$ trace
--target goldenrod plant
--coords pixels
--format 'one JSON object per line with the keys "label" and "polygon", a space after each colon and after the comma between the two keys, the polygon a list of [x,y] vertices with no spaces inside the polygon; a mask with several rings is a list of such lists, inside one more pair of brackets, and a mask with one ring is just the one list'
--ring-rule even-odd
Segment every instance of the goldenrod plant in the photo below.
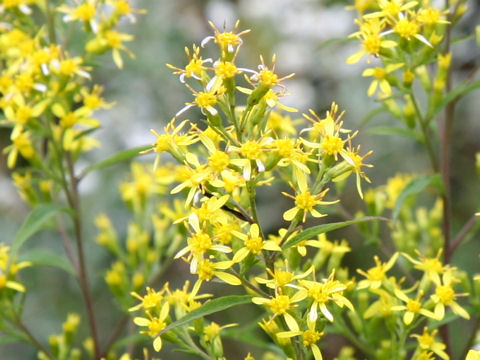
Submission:
{"label": "goldenrod plant", "polygon": [[[475,78],[479,66],[457,84],[452,80],[453,28],[468,10],[464,0],[446,1],[443,7],[431,1],[380,0],[355,2],[358,30],[349,37],[361,49],[346,59],[349,64],[365,61],[369,67],[357,76],[373,77],[364,97],[376,97],[383,111],[390,113],[395,129],[421,143],[430,161],[430,170],[394,174],[385,185],[370,186],[371,150],[367,144],[359,144],[359,131],[349,125],[353,116],[334,101],[326,112],[310,110],[303,114],[284,103],[291,74],[282,74],[276,69],[277,57],[258,56],[258,66],[253,69],[241,64],[243,45],[256,31],[243,29],[239,21],[229,28],[209,23],[213,33],[190,47],[185,47],[186,59],[182,65],[167,65],[192,98],[170,118],[144,135],[151,145],[126,150],[84,167],[78,164],[100,141],[92,136],[101,125],[94,112],[115,106],[103,98],[103,88],[93,83],[92,74],[100,55],[111,52],[115,66],[123,68],[123,55],[134,56],[124,43],[135,40],[119,24],[143,14],[126,0],[38,1],[4,0],[0,6],[1,122],[10,129],[10,142],[4,150],[13,183],[32,210],[12,242],[0,244],[0,343],[26,342],[35,348],[39,360],[97,359],[159,359],[174,348],[192,359],[300,360],[328,358],[325,348],[338,360],[479,359],[480,275],[452,261],[456,251],[475,234],[477,213],[456,229],[452,223],[451,142],[457,101],[480,85]],[[25,298],[36,293],[22,283],[21,269],[48,264],[67,271],[78,281],[85,307],[65,315],[61,333],[43,337],[33,331],[23,313]],[[106,209],[90,225],[83,219],[80,182],[91,173],[123,161],[130,161],[130,170],[119,186],[120,197],[129,213],[128,223],[116,228]],[[89,275],[103,271],[106,287],[123,314],[116,327],[101,335]],[[46,226],[55,229],[65,249],[66,259],[44,251],[41,258],[21,246]],[[92,268],[85,256],[85,228],[97,227],[96,243],[110,255],[111,266],[102,270]],[[356,240],[376,249],[364,268],[355,269],[344,260]],[[276,220],[259,211],[259,193],[268,192],[283,199],[287,205]],[[342,193],[350,177],[363,208],[347,211]],[[465,327],[462,343],[453,345],[451,323]],[[250,317],[221,316],[236,308],[256,314]],[[241,352],[231,350],[224,339],[243,343]],[[345,238],[332,231],[348,227],[357,229]],[[331,221],[333,213],[344,217],[343,221]],[[416,201],[426,192],[430,202]],[[341,337],[334,349],[328,342]]]}

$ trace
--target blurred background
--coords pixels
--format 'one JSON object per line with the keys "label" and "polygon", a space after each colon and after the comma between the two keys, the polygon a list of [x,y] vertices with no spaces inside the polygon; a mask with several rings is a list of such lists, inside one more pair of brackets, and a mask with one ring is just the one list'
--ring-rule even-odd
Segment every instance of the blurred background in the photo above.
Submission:
{"label": "blurred background", "polygon": [[[374,187],[384,184],[387,178],[401,172],[425,173],[429,163],[422,148],[407,138],[379,135],[370,129],[397,121],[385,113],[372,118],[371,111],[379,107],[374,98],[368,98],[366,93],[370,80],[360,76],[366,64],[346,65],[345,59],[358,50],[358,43],[345,38],[357,29],[353,21],[356,11],[344,9],[349,3],[345,1],[297,0],[146,0],[131,1],[134,7],[148,9],[146,14],[137,16],[137,24],[124,23],[124,31],[135,35],[135,41],[126,44],[136,55],[135,59],[125,58],[124,71],[118,71],[108,53],[102,57],[103,63],[92,78],[105,87],[106,100],[118,103],[113,109],[97,114],[103,126],[95,135],[102,143],[102,147],[91,152],[85,160],[87,164],[124,149],[151,143],[155,140],[149,129],[161,130],[186,101],[191,101],[191,94],[164,64],[168,63],[181,67],[187,64],[183,47],[196,43],[212,33],[208,20],[213,21],[218,28],[231,29],[239,18],[241,29],[253,29],[244,38],[240,67],[256,68],[261,53],[266,60],[277,54],[277,73],[282,76],[295,72],[296,76],[285,83],[291,96],[281,100],[284,104],[306,111],[311,108],[321,115],[335,100],[345,112],[345,128],[361,130],[354,144],[362,144],[363,151],[375,150],[369,160],[375,167],[367,171]],[[478,207],[480,194],[475,167],[475,153],[480,151],[480,95],[474,92],[458,103],[453,142],[455,157],[452,161],[453,186],[454,228],[458,229]],[[76,281],[55,269],[45,267],[24,271],[25,283],[32,293],[26,300],[25,319],[44,342],[51,333],[59,332],[66,314],[83,305]],[[82,183],[83,203],[87,225],[99,212],[107,212],[116,224],[124,224],[128,215],[122,204],[117,188],[128,170],[128,164],[115,166],[90,176]],[[85,229],[87,236],[87,255],[91,262],[89,273],[98,307],[110,310],[99,314],[101,327],[107,329],[112,327],[119,313],[106,289],[102,271],[109,266],[110,258],[94,242],[96,231],[93,225]],[[10,243],[28,211],[9,179],[5,158],[0,157],[0,241]],[[457,78],[462,80],[478,62],[479,52],[472,38],[455,46],[453,64]],[[273,228],[285,207],[279,200],[265,195],[259,209],[267,225]],[[457,37],[470,35],[479,23],[479,6],[477,1],[469,1],[469,10],[458,29]],[[30,346],[0,346],[0,359],[35,359],[35,353]],[[462,255],[479,249],[478,238],[466,245],[454,260],[478,272],[480,268],[477,258]],[[347,258],[352,269],[372,262],[364,255],[365,245],[352,239],[351,246],[354,250]],[[47,231],[38,236],[31,247],[47,246],[62,255],[62,250],[56,234]],[[363,206],[351,181],[344,196],[345,203],[353,214]],[[7,143],[9,134],[3,127],[0,131],[1,148]],[[336,356],[335,348],[331,345],[324,354],[327,360]],[[171,355],[162,352],[162,359],[181,358],[179,354]],[[145,155],[142,160],[153,163],[154,155]],[[232,360],[238,359],[233,349]],[[363,249],[360,257],[355,250]],[[231,344],[232,349],[243,345]]]}

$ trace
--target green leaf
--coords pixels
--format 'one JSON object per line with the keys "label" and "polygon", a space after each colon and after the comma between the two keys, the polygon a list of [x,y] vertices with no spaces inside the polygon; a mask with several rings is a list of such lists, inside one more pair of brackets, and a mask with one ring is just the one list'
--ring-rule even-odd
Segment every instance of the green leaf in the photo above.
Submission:
{"label": "green leaf", "polygon": [[393,221],[395,222],[397,219],[404,203],[409,196],[417,194],[424,190],[428,186],[432,185],[438,188],[443,193],[443,183],[440,174],[436,174],[434,175],[429,175],[418,177],[414,179],[407,185],[405,187],[398,197],[395,203],[393,210]]}
{"label": "green leaf", "polygon": [[23,342],[27,341],[26,337],[20,334],[18,336],[12,335],[1,335],[0,338],[0,345],[8,344],[13,343]]}
{"label": "green leaf", "polygon": [[218,312],[222,311],[235,306],[251,303],[252,296],[248,295],[234,295],[232,296],[227,296],[214,299],[206,302],[200,307],[192,311],[182,318],[172,323],[165,328],[159,333],[161,334],[174,329],[178,327],[186,324],[196,319]]}
{"label": "green leaf", "polygon": [[339,44],[344,44],[355,41],[356,40],[355,38],[341,37],[337,37],[335,38],[331,38],[325,41],[321,42],[317,48],[317,50],[321,50],[328,47],[332,45]]}
{"label": "green leaf", "polygon": [[442,109],[449,103],[466,94],[480,87],[480,81],[475,81],[477,82],[472,83],[465,81],[448,93],[445,96],[440,103],[436,106],[434,112],[433,116]]}
{"label": "green leaf", "polygon": [[286,242],[282,247],[283,249],[287,249],[305,240],[311,239],[320,234],[325,233],[351,225],[364,222],[371,221],[379,220],[388,221],[388,219],[381,217],[375,217],[370,216],[342,222],[338,222],[320,225],[309,228],[306,230],[301,232]]}
{"label": "green leaf", "polygon": [[33,235],[41,229],[51,218],[53,216],[58,212],[66,209],[59,204],[51,203],[46,203],[38,206],[32,210],[21,227],[17,233],[12,245],[10,260],[11,259],[15,258],[15,255],[23,244]]}
{"label": "green leaf", "polygon": [[138,156],[141,152],[151,148],[151,144],[138,147],[119,152],[99,162],[88,167],[82,172],[81,177],[85,176],[88,172],[110,166],[115,164],[132,158]]}
{"label": "green leaf", "polygon": [[362,118],[361,123],[360,121],[361,126],[364,126],[372,120],[378,115],[384,112],[388,111],[387,107],[383,105],[381,106],[376,108],[370,111]]}
{"label": "green leaf", "polygon": [[32,262],[35,266],[50,266],[59,268],[73,275],[76,273],[74,268],[68,260],[63,257],[44,249],[36,249],[22,255],[21,258],[22,261],[28,261]]}
{"label": "green leaf", "polygon": [[377,126],[379,127],[374,127],[367,130],[368,134],[383,135],[398,135],[415,140],[419,140],[419,138],[416,133],[412,130],[398,127],[388,126]]}
{"label": "green leaf", "polygon": [[147,340],[150,338],[148,335],[142,334],[135,334],[133,335],[127,336],[117,341],[112,345],[112,349],[124,348],[128,345],[133,344],[138,344]]}

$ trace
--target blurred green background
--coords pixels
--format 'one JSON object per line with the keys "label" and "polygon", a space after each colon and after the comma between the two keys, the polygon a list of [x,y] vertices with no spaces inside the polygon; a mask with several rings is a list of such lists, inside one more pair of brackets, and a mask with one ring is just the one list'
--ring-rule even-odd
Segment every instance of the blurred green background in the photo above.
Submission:
{"label": "blurred green background", "polygon": [[[230,29],[239,18],[241,29],[253,29],[245,36],[239,64],[244,67],[256,68],[260,53],[267,59],[277,53],[277,73],[281,76],[294,72],[296,76],[285,83],[291,95],[281,101],[305,111],[311,108],[320,113],[328,109],[333,100],[346,110],[345,127],[362,131],[356,140],[363,150],[374,149],[374,154],[368,159],[375,167],[367,170],[373,186],[384,184],[387,178],[399,172],[425,173],[429,163],[422,148],[409,139],[373,134],[369,129],[396,121],[385,113],[371,119],[367,115],[379,105],[365,94],[370,81],[360,76],[366,64],[346,65],[344,60],[359,47],[355,41],[345,41],[346,36],[356,30],[354,23],[355,11],[345,10],[346,2],[310,0],[239,0],[235,1],[205,0],[148,0],[131,2],[135,8],[147,8],[147,14],[137,16],[137,24],[125,23],[123,31],[135,34],[135,41],[126,45],[137,55],[135,59],[125,58],[125,70],[119,71],[114,65],[109,54],[102,58],[103,63],[93,76],[96,82],[104,85],[107,101],[117,101],[115,108],[97,114],[103,125],[95,136],[102,141],[102,147],[91,152],[84,161],[85,165],[121,150],[154,142],[149,129],[161,129],[192,95],[165,64],[185,66],[184,47],[200,41],[212,33],[207,21],[212,20],[218,28]],[[128,170],[128,164],[122,164],[91,175],[82,184],[90,280],[99,314],[100,333],[107,334],[120,314],[104,283],[103,275],[111,260],[106,252],[94,243],[96,231],[91,220],[100,212],[108,212],[121,233],[129,215],[122,204],[117,188]],[[454,129],[452,166],[454,229],[458,229],[478,207],[480,197],[479,184],[475,169],[475,153],[480,151],[480,95],[474,92],[458,103]],[[24,270],[23,275],[29,291],[26,301],[24,319],[43,342],[49,334],[59,332],[67,313],[82,309],[82,299],[76,280],[55,269],[45,267]],[[0,241],[10,243],[28,212],[9,179],[9,174],[3,156],[0,160]],[[453,47],[455,54],[453,62],[456,76],[461,79],[478,63],[479,53],[472,38]],[[266,193],[260,195],[260,215],[267,227],[274,229],[286,206],[284,200]],[[480,272],[479,258],[470,255],[480,250],[478,237],[474,237],[456,255],[452,262],[461,262],[463,267],[473,272]],[[34,349],[27,345],[0,346],[0,359],[36,359]],[[479,21],[479,6],[477,1],[469,1],[469,11],[457,30],[457,36],[470,35]],[[364,251],[372,252],[352,235],[349,239],[354,250],[348,257],[351,268],[372,265]],[[55,233],[46,231],[29,243],[29,247],[47,247],[63,255],[60,240]],[[344,196],[345,205],[354,213],[363,206],[351,182]],[[239,359],[245,352],[243,344],[228,343],[231,360]],[[166,276],[174,280],[187,269],[180,263]],[[325,359],[332,359],[336,354],[335,339],[324,353]],[[6,129],[0,129],[0,142],[4,148],[9,135]],[[235,321],[235,313],[226,313],[221,323]],[[167,351],[160,356],[164,359],[182,358]],[[145,155],[142,160],[153,163],[154,155]],[[237,358],[234,353],[241,348],[241,353]],[[85,322],[81,328],[86,331]]]}

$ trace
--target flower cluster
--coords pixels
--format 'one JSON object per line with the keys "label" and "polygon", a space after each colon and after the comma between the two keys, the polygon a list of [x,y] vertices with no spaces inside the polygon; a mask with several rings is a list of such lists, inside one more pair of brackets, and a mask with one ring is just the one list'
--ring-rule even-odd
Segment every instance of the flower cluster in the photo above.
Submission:
{"label": "flower cluster", "polygon": [[[238,31],[238,22],[232,31],[221,31],[211,24],[215,35],[205,38],[200,47],[195,45],[186,51],[188,62],[185,67],[169,66],[192,94],[193,99],[183,107],[161,133],[152,130],[157,140],[147,152],[157,152],[154,169],[165,162],[162,153],[169,153],[177,162],[175,180],[179,183],[170,190],[172,194],[184,193],[186,214],[175,222],[183,225],[187,232],[185,245],[174,257],[188,262],[190,271],[197,278],[189,296],[197,297],[204,283],[214,280],[233,286],[242,286],[255,295],[251,302],[264,308],[269,315],[260,325],[287,354],[293,352],[297,343],[302,343],[317,359],[321,358],[320,348],[316,344],[324,335],[325,321],[333,322],[335,313],[345,308],[355,311],[345,294],[349,286],[349,281],[335,279],[335,268],[349,248],[345,242],[329,242],[324,235],[289,244],[299,232],[298,226],[310,219],[326,216],[325,206],[336,204],[338,200],[330,199],[330,184],[344,179],[355,173],[358,192],[362,196],[361,179],[369,180],[364,172],[365,160],[372,152],[361,154],[360,149],[352,144],[357,133],[343,127],[343,114],[335,102],[323,117],[312,110],[303,116],[307,125],[300,129],[286,112],[295,113],[296,109],[283,105],[279,99],[287,95],[285,83],[293,74],[282,77],[275,72],[276,56],[269,65],[262,56],[257,70],[240,67],[236,62],[246,31]],[[291,187],[291,191],[282,193],[294,203],[282,214],[289,227],[279,231],[278,235],[265,233],[259,221],[256,202],[256,188],[276,183],[280,179]],[[146,317],[135,320],[137,325],[149,327],[156,318],[166,327],[169,311],[168,305],[161,305],[155,314],[147,312]],[[216,43],[219,55],[217,59],[204,58],[200,50],[210,42]],[[179,118],[196,109],[200,110],[204,122],[196,124]],[[320,250],[312,267],[301,270],[309,261],[307,246]],[[158,350],[161,345],[160,328],[147,333],[155,338],[154,347]],[[251,278],[249,273],[263,268],[264,275]],[[220,354],[204,344],[207,352],[217,358]],[[244,105],[237,104],[244,94],[248,95]],[[203,335],[196,327],[192,330],[201,339]],[[288,252],[295,266],[289,269]],[[329,274],[320,270],[328,263]],[[236,85],[243,78],[246,84]],[[319,282],[316,276],[324,276]]]}

